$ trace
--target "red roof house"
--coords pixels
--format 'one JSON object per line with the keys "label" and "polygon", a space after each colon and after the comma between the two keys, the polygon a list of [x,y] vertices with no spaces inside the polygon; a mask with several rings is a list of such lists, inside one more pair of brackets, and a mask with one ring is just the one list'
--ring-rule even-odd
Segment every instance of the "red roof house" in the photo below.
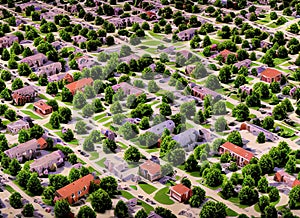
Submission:
{"label": "red roof house", "polygon": [[225,63],[229,54],[234,54],[234,53],[226,49],[225,49],[218,54],[221,55],[223,59],[223,63],[224,61]]}
{"label": "red roof house", "polygon": [[286,184],[287,186],[291,187],[291,188],[296,186],[299,185],[300,185],[300,181],[293,176],[289,174],[283,170],[280,170],[276,172],[274,176],[274,180],[278,182],[282,182]]}
{"label": "red roof house", "polygon": [[152,181],[156,180],[161,178],[161,169],[160,165],[150,160],[147,160],[147,161],[140,165],[139,167],[139,171],[140,175],[149,180]]}
{"label": "red roof house", "polygon": [[95,178],[92,174],[89,174],[85,176],[60,189],[56,191],[54,201],[55,202],[62,199],[66,199],[69,203],[69,204],[73,204],[77,202],[81,197],[89,193],[89,189],[92,181],[93,182],[97,184],[101,183],[100,182],[100,180]]}
{"label": "red roof house", "polygon": [[39,149],[45,149],[47,147],[47,143],[45,139],[41,137],[42,138],[37,139],[37,143],[39,144]]}
{"label": "red roof house", "polygon": [[70,92],[74,95],[77,91],[81,90],[81,91],[85,88],[83,87],[90,85],[90,87],[93,83],[93,79],[91,78],[84,78],[82,79],[81,79],[77,81],[71,83],[65,86],[66,88],[70,90]]}
{"label": "red roof house", "polygon": [[267,82],[267,83],[271,83],[275,81],[278,82],[280,81],[282,77],[282,73],[279,71],[275,69],[269,68],[265,69],[261,74],[261,80]]}
{"label": "red roof house", "polygon": [[231,156],[235,158],[236,158],[237,163],[239,166],[243,166],[249,163],[251,159],[252,159],[254,155],[253,153],[246,150],[230,142],[225,142],[224,144],[220,146],[219,151],[220,154],[222,154],[226,152],[230,153]]}
{"label": "red roof house", "polygon": [[46,104],[44,101],[40,100],[40,101],[34,103],[34,108],[35,112],[40,113],[38,114],[46,115],[52,113],[52,107]]}
{"label": "red roof house", "polygon": [[176,185],[171,187],[170,190],[170,196],[176,200],[180,202],[187,202],[192,195],[192,191],[191,189],[187,187],[182,184],[178,184]]}

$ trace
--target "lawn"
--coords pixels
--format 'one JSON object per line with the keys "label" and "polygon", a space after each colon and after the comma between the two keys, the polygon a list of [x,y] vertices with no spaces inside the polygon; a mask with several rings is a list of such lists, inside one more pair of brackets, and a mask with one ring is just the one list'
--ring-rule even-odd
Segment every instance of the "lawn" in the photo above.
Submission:
{"label": "lawn", "polygon": [[126,191],[121,190],[121,195],[125,198],[129,200],[133,198],[134,198],[134,196],[128,192]]}
{"label": "lawn", "polygon": [[230,102],[226,102],[226,107],[232,110],[233,110],[235,106],[231,103]]}
{"label": "lawn", "polygon": [[88,169],[90,173],[94,173],[95,171],[96,175],[102,175],[92,167],[90,166],[89,165]]}
{"label": "lawn", "polygon": [[291,59],[289,58],[282,58],[284,59],[279,58],[275,58],[274,61],[275,66],[282,64],[282,63],[287,61]]}
{"label": "lawn", "polygon": [[191,124],[189,123],[188,123],[186,123],[186,129],[190,129],[195,127]]}
{"label": "lawn", "polygon": [[117,142],[118,145],[123,149],[127,149],[128,147],[128,146],[121,142]]}
{"label": "lawn", "polygon": [[77,159],[78,163],[82,163],[80,164],[85,165],[87,163],[82,160],[83,159],[77,158]]}
{"label": "lawn", "polygon": [[240,204],[239,199],[238,197],[232,197],[227,200],[233,203],[237,206],[243,209],[249,207],[249,205],[244,205]]}
{"label": "lawn", "polygon": [[148,31],[149,34],[153,37],[160,40],[164,38],[164,36],[156,33],[151,32],[153,31]]}
{"label": "lawn", "polygon": [[16,185],[23,191],[28,195],[31,197],[32,197],[36,196],[32,193],[28,191],[24,188],[20,186],[16,180],[12,182]]}
{"label": "lawn", "polygon": [[105,168],[104,162],[106,161],[106,158],[104,158],[100,160],[95,163],[101,167]]}
{"label": "lawn", "polygon": [[[44,126],[48,129],[52,130],[56,130],[58,129],[54,129],[50,123],[46,123]],[[60,127],[59,129],[61,129]]]}
{"label": "lawn", "polygon": [[135,190],[137,190],[137,186],[133,185],[130,185],[130,189],[131,188]]}
{"label": "lawn", "polygon": [[7,185],[6,184],[5,188],[8,192],[12,193],[16,191],[11,187],[12,186]]}
{"label": "lawn", "polygon": [[99,120],[98,121],[98,122],[103,123],[109,120],[111,117],[105,117]]}
{"label": "lawn", "polygon": [[33,119],[35,120],[38,119],[43,119],[41,117],[37,115],[30,111],[26,110],[21,110],[23,113],[29,116]]}
{"label": "lawn", "polygon": [[46,95],[40,94],[39,95],[40,98],[46,100],[50,100],[45,96]]}
{"label": "lawn", "polygon": [[106,116],[106,114],[104,113],[100,114],[99,114],[94,117],[93,116],[93,120],[97,121],[98,120]]}
{"label": "lawn", "polygon": [[226,212],[227,216],[231,217],[235,217],[238,216],[238,213],[227,207],[226,210]]}
{"label": "lawn", "polygon": [[113,122],[109,122],[103,125],[106,126],[104,127],[110,128],[110,127],[112,123]]}
{"label": "lawn", "polygon": [[160,151],[159,150],[159,148],[151,148],[153,149],[149,149],[145,150],[149,153],[152,153]]}
{"label": "lawn", "polygon": [[165,187],[160,190],[155,194],[154,199],[158,202],[162,204],[169,205],[175,204],[174,203],[174,201],[170,199],[169,194],[168,196],[169,188],[170,187]]}
{"label": "lawn", "polygon": [[156,46],[164,44],[160,41],[152,40],[148,41],[146,41],[142,42],[143,45],[150,46]]}
{"label": "lawn", "polygon": [[33,104],[29,104],[26,108],[26,109],[33,110],[34,108]]}
{"label": "lawn", "polygon": [[[78,140],[74,138],[72,141],[68,142],[65,142],[72,145],[79,145],[79,144]],[[54,133],[59,136],[59,137],[63,139],[63,136],[61,131],[58,131]]]}
{"label": "lawn", "polygon": [[95,160],[99,158],[99,153],[95,151],[91,152],[90,153],[91,157],[88,159],[92,160]]}
{"label": "lawn", "polygon": [[[155,209],[150,205],[144,202],[145,201],[138,200],[138,204],[139,204],[143,207],[147,214],[148,214]],[[126,191],[122,190],[121,191],[121,195],[125,198],[129,200],[136,197],[133,196],[133,195]]]}
{"label": "lawn", "polygon": [[141,182],[137,184],[141,187],[142,190],[148,194],[151,194],[157,190],[157,188],[147,183]]}

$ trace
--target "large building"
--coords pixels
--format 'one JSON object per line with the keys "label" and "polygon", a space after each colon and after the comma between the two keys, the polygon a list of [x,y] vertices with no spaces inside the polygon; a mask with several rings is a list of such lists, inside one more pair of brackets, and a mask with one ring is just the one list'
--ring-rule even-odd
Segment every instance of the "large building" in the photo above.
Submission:
{"label": "large building", "polygon": [[287,186],[292,187],[290,188],[297,186],[295,185],[300,185],[300,181],[293,176],[289,174],[283,170],[279,170],[279,172],[278,170],[274,176],[274,179],[275,181],[285,183]]}
{"label": "large building", "polygon": [[79,80],[66,85],[65,87],[66,87],[74,96],[77,91],[83,91],[85,86],[91,86],[93,83],[93,79],[91,78],[84,78]]}
{"label": "large building", "polygon": [[192,191],[191,189],[187,187],[182,184],[177,184],[177,185],[170,187],[170,196],[176,200],[180,202],[187,202],[190,198],[192,195]]}
{"label": "large building", "polygon": [[152,160],[147,160],[147,161],[140,165],[139,168],[139,172],[141,176],[149,180],[150,181],[152,181],[160,179],[162,176],[161,172],[161,168],[159,164],[156,163],[151,161]]}
{"label": "large building", "polygon": [[12,94],[13,102],[17,105],[23,105],[29,102],[33,102],[34,101],[36,96],[37,96],[37,91],[31,86],[28,86],[21,88],[12,92]]}
{"label": "large building", "polygon": [[254,157],[254,154],[253,153],[242,148],[230,142],[225,142],[224,144],[220,146],[219,151],[220,155],[221,154],[228,152],[232,157],[236,159],[237,165],[241,166],[241,167],[247,164],[249,164],[250,160]]}

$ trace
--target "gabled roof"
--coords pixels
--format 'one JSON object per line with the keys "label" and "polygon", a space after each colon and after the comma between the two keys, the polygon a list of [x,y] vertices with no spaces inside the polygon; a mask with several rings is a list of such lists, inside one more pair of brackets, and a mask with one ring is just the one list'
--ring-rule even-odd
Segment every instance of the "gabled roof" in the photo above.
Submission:
{"label": "gabled roof", "polygon": [[249,161],[251,160],[251,159],[254,155],[253,153],[242,148],[230,142],[225,142],[224,144],[219,147],[221,147],[225,148],[230,151],[240,156]]}
{"label": "gabled roof", "polygon": [[12,92],[12,94],[17,94],[26,96],[24,95],[31,95],[35,93],[36,92],[38,92],[31,86],[25,86],[25,87],[18,89]]}
{"label": "gabled roof", "polygon": [[181,184],[177,184],[177,185],[171,187],[170,189],[179,194],[180,195],[186,194],[185,193],[190,191],[191,189],[180,183]]}
{"label": "gabled roof", "polygon": [[160,172],[161,168],[160,165],[150,160],[147,160],[147,161],[140,165],[139,167],[143,170],[149,171],[147,172],[152,175],[153,175]]}
{"label": "gabled roof", "polygon": [[275,69],[269,68],[265,69],[261,74],[261,76],[263,76],[269,78],[274,78],[282,74],[281,72]]}
{"label": "gabled roof", "polygon": [[93,79],[91,78],[85,78],[81,79],[77,81],[71,83],[65,86],[66,88],[70,90],[70,92],[75,92],[77,90],[81,89],[87,85],[91,85],[93,81]]}
{"label": "gabled roof", "polygon": [[5,151],[4,153],[10,157],[13,156],[17,156],[19,153],[20,155],[29,150],[34,150],[34,151],[38,149],[38,145],[39,145],[38,141],[35,139],[33,139],[21,144],[20,144],[17,146],[11,148]]}
{"label": "gabled roof", "polygon": [[34,103],[35,108],[36,107],[43,110],[52,109],[52,107],[46,104],[44,101],[40,100]]}

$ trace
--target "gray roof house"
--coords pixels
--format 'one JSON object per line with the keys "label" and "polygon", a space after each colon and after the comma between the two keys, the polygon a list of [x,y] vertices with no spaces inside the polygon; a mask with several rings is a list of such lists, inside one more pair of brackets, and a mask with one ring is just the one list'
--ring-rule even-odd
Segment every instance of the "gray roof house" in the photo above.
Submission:
{"label": "gray roof house", "polygon": [[39,147],[39,144],[37,140],[35,138],[24,143],[18,145],[9,149],[4,152],[8,157],[12,159],[15,158],[19,161],[21,162],[23,159],[23,158],[30,159],[33,157],[36,151]]}
{"label": "gray roof house", "polygon": [[271,141],[275,141],[279,139],[279,137],[275,134],[261,127],[251,123],[242,123],[240,129],[241,130],[247,130],[251,133],[256,136],[261,132],[263,132],[267,140]]}
{"label": "gray roof house", "polygon": [[177,141],[182,147],[190,151],[192,151],[197,143],[200,139],[201,137],[199,131],[195,129],[189,129],[177,135],[173,136],[173,140]]}
{"label": "gray roof house", "polygon": [[113,157],[107,157],[107,158],[104,163],[105,167],[107,168],[109,172],[113,173],[113,174],[121,179],[129,175],[128,174],[127,172],[124,172],[128,170],[128,165],[126,161],[116,156],[111,156]]}
{"label": "gray roof house", "polygon": [[195,30],[196,32],[197,28],[193,28],[185,30],[184,30],[178,33],[177,35],[179,39],[179,40],[183,41],[187,41],[191,40],[194,36],[195,34]]}
{"label": "gray roof house", "polygon": [[148,132],[152,132],[159,136],[161,136],[166,128],[172,133],[175,127],[175,123],[171,120],[167,120],[163,122],[152,127],[148,130]]}
{"label": "gray roof house", "polygon": [[21,129],[25,129],[26,130],[30,128],[30,127],[29,123],[23,120],[19,120],[12,123],[9,123],[7,126],[7,130],[13,134],[17,134]]}

